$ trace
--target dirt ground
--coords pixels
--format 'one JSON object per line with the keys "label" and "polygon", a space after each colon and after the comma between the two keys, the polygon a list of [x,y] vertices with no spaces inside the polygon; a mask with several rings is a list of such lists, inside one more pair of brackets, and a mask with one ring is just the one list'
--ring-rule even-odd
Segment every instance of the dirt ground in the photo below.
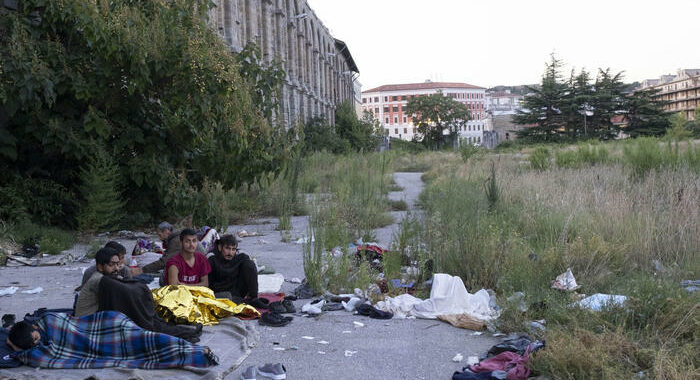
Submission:
{"label": "dirt ground", "polygon": [[[480,355],[499,340],[487,332],[480,335],[472,335],[473,331],[456,328],[446,323],[434,320],[408,319],[374,320],[343,311],[325,312],[319,317],[307,317],[297,314],[288,326],[276,328],[259,326],[256,321],[246,322],[255,324],[261,336],[259,344],[241,366],[225,378],[238,380],[242,371],[250,365],[280,362],[287,368],[287,379],[334,379],[449,379],[454,371],[462,369],[468,356]],[[13,295],[0,297],[0,314],[13,313],[19,317],[40,307],[61,308],[73,306],[74,288],[80,284],[82,272],[90,263],[75,262],[64,266],[40,267],[0,267],[0,289],[10,286],[21,288]],[[240,231],[257,232],[263,235],[243,238],[240,244],[241,250],[257,258],[258,263],[272,268],[287,279],[304,278],[302,248],[295,240],[306,235],[308,224],[307,217],[293,217],[292,221],[291,242],[283,242],[281,234],[276,229],[278,219],[260,219],[255,224],[230,226],[228,232]],[[390,199],[404,199],[412,211],[423,185],[419,173],[395,173],[395,180],[404,190],[390,193]],[[398,222],[406,215],[407,211],[393,212],[395,224],[376,230],[378,243],[389,246]],[[283,292],[290,293],[297,285],[286,280],[282,287]],[[20,292],[41,286],[43,290],[36,294],[25,294]],[[136,240],[121,240],[130,252]],[[85,251],[88,246],[78,245],[71,250],[78,254]],[[459,353],[465,358],[461,363],[453,362],[452,358]],[[298,310],[307,300],[299,300],[294,302]],[[365,327],[356,327],[354,321],[363,323]]]}

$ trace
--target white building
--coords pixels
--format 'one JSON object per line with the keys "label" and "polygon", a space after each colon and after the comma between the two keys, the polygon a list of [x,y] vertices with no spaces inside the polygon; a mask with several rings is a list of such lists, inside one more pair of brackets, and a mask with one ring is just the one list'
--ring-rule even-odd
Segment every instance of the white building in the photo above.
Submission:
{"label": "white building", "polygon": [[423,83],[385,85],[362,92],[362,109],[371,113],[378,120],[386,135],[390,137],[406,140],[411,140],[418,134],[416,126],[412,124],[411,117],[405,110],[409,99],[416,96],[433,94],[439,91],[455,100],[465,104],[472,114],[472,118],[462,130],[458,131],[460,138],[472,143],[481,143],[483,139],[484,121],[486,116],[485,101],[485,88],[464,83],[442,82],[433,82],[429,80]]}
{"label": "white building", "polygon": [[486,111],[492,115],[511,115],[516,113],[521,107],[523,96],[518,94],[512,94],[509,90],[499,92],[490,92],[486,93]]}

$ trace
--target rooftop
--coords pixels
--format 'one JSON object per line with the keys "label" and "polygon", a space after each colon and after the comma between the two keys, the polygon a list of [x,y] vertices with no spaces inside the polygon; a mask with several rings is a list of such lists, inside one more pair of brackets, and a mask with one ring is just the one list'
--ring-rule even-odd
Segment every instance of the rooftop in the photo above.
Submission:
{"label": "rooftop", "polygon": [[423,90],[430,89],[462,88],[473,89],[485,89],[485,88],[465,83],[453,82],[437,82],[427,81],[422,83],[394,84],[384,85],[364,91],[362,93],[378,92],[401,91]]}

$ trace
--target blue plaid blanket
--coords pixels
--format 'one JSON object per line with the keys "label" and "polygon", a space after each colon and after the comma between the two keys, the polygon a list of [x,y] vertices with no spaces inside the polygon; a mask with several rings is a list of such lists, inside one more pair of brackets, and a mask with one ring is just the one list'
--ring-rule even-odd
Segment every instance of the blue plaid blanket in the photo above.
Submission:
{"label": "blue plaid blanket", "polygon": [[113,311],[104,311],[78,318],[60,313],[46,313],[37,321],[42,337],[42,343],[31,349],[17,353],[15,357],[28,366],[46,368],[77,368],[81,369],[94,368],[121,367],[152,369],[161,369],[187,366],[206,367],[210,365],[205,353],[205,347],[190,343],[182,339],[165,334],[143,330],[124,315]]}

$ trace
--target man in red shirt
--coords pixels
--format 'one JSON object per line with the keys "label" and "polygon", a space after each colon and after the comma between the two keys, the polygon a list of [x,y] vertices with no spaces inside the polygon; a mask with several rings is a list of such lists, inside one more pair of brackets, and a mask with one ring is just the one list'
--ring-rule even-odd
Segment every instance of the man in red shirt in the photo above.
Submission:
{"label": "man in red shirt", "polygon": [[197,251],[198,240],[196,231],[188,228],[183,230],[179,237],[182,247],[182,251],[169,259],[166,263],[165,281],[166,285],[182,285],[203,286],[208,287],[208,275],[211,271],[210,264],[204,255]]}

